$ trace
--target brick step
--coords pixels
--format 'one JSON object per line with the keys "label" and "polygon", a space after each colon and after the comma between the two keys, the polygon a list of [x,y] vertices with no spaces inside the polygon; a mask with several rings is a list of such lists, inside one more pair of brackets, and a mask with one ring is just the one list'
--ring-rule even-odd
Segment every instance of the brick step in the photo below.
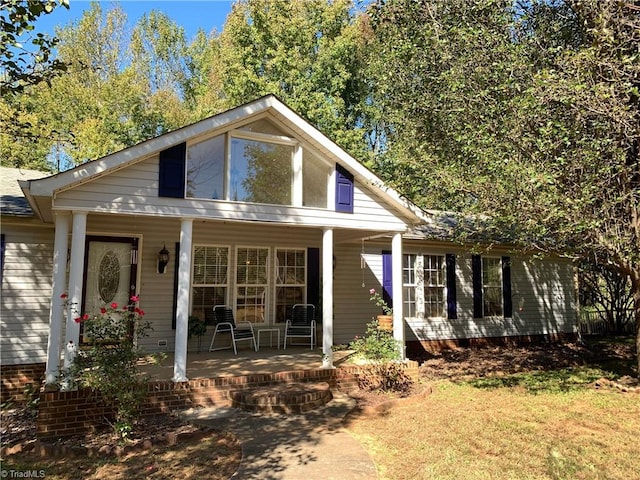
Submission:
{"label": "brick step", "polygon": [[230,392],[231,402],[233,407],[252,412],[279,413],[304,413],[324,405],[333,398],[328,382],[320,383],[293,383],[254,387]]}

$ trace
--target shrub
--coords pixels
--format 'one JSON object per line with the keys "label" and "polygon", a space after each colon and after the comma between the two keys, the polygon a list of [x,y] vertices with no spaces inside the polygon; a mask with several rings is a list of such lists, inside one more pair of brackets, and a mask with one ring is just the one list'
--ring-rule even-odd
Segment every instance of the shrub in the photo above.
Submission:
{"label": "shrub", "polygon": [[373,362],[385,362],[397,360],[401,359],[401,351],[402,345],[393,336],[392,332],[387,330],[380,330],[378,327],[378,321],[375,319],[367,324],[366,332],[363,337],[356,337],[350,344],[357,357]]}
{"label": "shrub", "polygon": [[112,426],[122,439],[127,437],[139,415],[141,406],[146,398],[146,379],[138,374],[136,364],[141,355],[141,351],[137,344],[138,339],[147,335],[150,328],[150,322],[143,320],[144,312],[134,305],[139,297],[131,297],[131,304],[120,307],[115,303],[101,309],[100,313],[93,316],[84,315],[75,320],[84,324],[84,333],[87,339],[87,346],[78,352],[70,368],[63,373],[63,381],[70,382],[80,387],[87,388],[100,393],[105,403],[114,408],[115,422]]}

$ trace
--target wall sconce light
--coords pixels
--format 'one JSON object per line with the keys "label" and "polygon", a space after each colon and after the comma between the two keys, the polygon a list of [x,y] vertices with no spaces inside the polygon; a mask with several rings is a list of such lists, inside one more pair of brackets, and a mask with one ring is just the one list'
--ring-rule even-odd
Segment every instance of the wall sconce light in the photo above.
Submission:
{"label": "wall sconce light", "polygon": [[170,258],[170,254],[168,250],[166,249],[166,245],[163,245],[163,248],[159,251],[158,256],[158,273],[162,274],[166,273],[167,266],[169,262]]}

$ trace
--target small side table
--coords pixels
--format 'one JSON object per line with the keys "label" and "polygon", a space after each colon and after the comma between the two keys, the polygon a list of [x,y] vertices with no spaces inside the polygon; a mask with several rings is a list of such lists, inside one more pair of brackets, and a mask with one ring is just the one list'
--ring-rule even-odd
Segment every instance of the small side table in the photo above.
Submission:
{"label": "small side table", "polygon": [[273,333],[277,333],[277,343],[276,345],[279,350],[280,348],[280,329],[278,328],[267,328],[263,329],[259,329],[258,331],[257,344],[258,349],[260,348],[261,334],[261,333],[265,332],[269,332],[270,338],[269,346],[272,347]]}

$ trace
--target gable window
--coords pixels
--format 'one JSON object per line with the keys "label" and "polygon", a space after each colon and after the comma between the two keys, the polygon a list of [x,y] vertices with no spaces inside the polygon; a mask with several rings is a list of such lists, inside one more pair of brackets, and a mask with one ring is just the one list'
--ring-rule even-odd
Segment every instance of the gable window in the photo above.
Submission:
{"label": "gable window", "polygon": [[303,179],[303,206],[322,208],[327,208],[328,182],[331,172],[331,166],[322,162],[321,160],[306,149],[303,149],[303,163],[302,167]]}
{"label": "gable window", "polygon": [[276,254],[276,280],[275,287],[276,293],[275,316],[275,322],[285,322],[290,311],[294,304],[301,303],[305,303],[306,281],[307,276],[306,269],[306,251],[303,249],[277,249]]}
{"label": "gable window", "polygon": [[221,246],[195,246],[193,257],[192,288],[192,314],[198,317],[207,323],[213,323],[212,313],[214,305],[223,305],[227,304],[229,280],[229,248]]}
{"label": "gable window", "polygon": [[225,194],[224,186],[225,180],[225,158],[224,154],[225,139],[225,135],[221,135],[190,146],[187,152],[187,183],[186,196],[190,198],[225,199]]}
{"label": "gable window", "polygon": [[403,260],[404,313],[410,317],[446,317],[446,293],[446,264],[444,255],[404,254]]}
{"label": "gable window", "polygon": [[293,146],[240,138],[232,138],[231,142],[229,195],[228,200],[281,205],[292,205],[292,162],[294,150]]}

